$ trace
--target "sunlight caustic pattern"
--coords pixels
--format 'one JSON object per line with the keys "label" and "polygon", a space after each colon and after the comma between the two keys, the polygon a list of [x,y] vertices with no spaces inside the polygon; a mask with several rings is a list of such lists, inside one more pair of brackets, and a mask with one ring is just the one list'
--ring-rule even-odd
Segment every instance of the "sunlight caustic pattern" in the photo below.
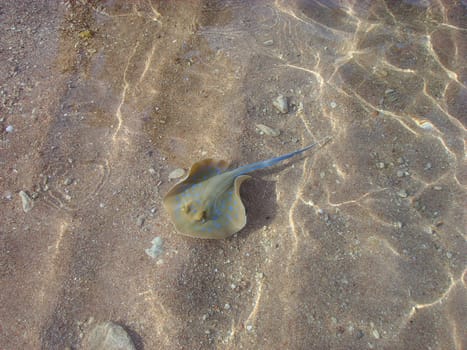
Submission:
{"label": "sunlight caustic pattern", "polygon": [[[465,90],[465,85],[458,72],[444,65],[437,53],[443,48],[434,49],[430,32],[437,30],[437,24],[417,22],[418,28],[411,31],[405,29],[413,19],[382,1],[374,3],[368,10],[357,4],[341,6],[334,2],[317,2],[308,8],[305,2],[287,2],[277,1],[264,7],[272,10],[273,26],[263,30],[260,21],[251,29],[243,32],[236,27],[234,19],[228,26],[233,30],[217,31],[211,26],[202,33],[230,55],[248,45],[251,51],[273,60],[271,65],[261,71],[266,74],[270,71],[295,83],[288,86],[298,107],[295,114],[301,122],[302,139],[317,139],[330,131],[334,138],[333,144],[299,165],[292,191],[287,176],[278,175],[276,200],[288,209],[289,238],[294,238],[286,258],[286,272],[303,258],[303,250],[309,235],[318,235],[317,231],[307,225],[306,215],[313,215],[316,220],[329,214],[338,218],[348,217],[356,205],[370,226],[363,226],[369,236],[378,239],[397,259],[406,260],[408,252],[402,243],[394,246],[392,237],[419,225],[429,225],[435,218],[426,218],[424,196],[434,187],[438,189],[447,182],[454,182],[457,191],[466,191],[459,178],[464,168],[463,140],[466,131],[460,115],[454,115],[449,107],[448,91],[453,82]],[[372,169],[358,173],[355,157],[339,145],[343,140],[354,142],[356,149],[362,150],[360,135],[367,135],[368,154],[374,159],[372,164],[364,163]],[[435,153],[425,154],[426,160],[423,165],[412,155],[392,158],[386,154],[389,143],[401,155],[403,148],[398,146],[399,141],[425,150],[425,143],[434,145]],[[437,2],[431,7],[422,8],[434,16],[444,12],[443,5]],[[326,170],[315,196],[309,184],[317,184],[316,173],[319,169]],[[442,166],[426,180],[435,160],[451,166],[445,172]],[[260,38],[267,38],[271,28],[274,32],[273,46],[263,46]],[[386,198],[390,213],[382,211],[379,207],[380,198]],[[397,327],[393,334],[385,334],[388,339],[395,340],[403,330]],[[455,47],[454,56],[459,69],[463,60]],[[401,310],[412,310],[411,302],[401,303]],[[412,217],[397,215],[402,209],[410,211]],[[448,25],[450,30],[464,32],[464,28]],[[351,189],[345,188],[357,182],[367,183]],[[308,33],[312,39],[308,42],[299,43]],[[306,61],[308,50],[313,51],[313,59]],[[373,14],[372,20],[365,18],[365,10]],[[391,234],[372,234],[383,229]],[[439,300],[443,299],[447,292],[441,290]],[[283,231],[277,222],[274,232]],[[346,197],[339,192],[344,190],[350,194]],[[354,127],[355,122],[360,124],[360,131]],[[371,138],[379,133],[383,139]],[[231,47],[224,41],[228,36]],[[447,275],[451,269],[444,267]],[[347,158],[338,154],[339,149]],[[266,305],[267,297],[261,301]],[[390,176],[387,181],[381,177]],[[434,90],[437,85],[439,93]]]}
{"label": "sunlight caustic pattern", "polygon": [[[153,149],[140,153],[159,155],[151,159],[151,170],[168,176],[170,168],[189,166],[200,155],[218,158],[229,156],[240,163],[284,153],[332,135],[332,141],[312,154],[251,182],[257,195],[244,195],[250,223],[230,240],[214,244],[186,241],[174,236],[167,218],[157,210],[151,229],[183,253],[169,255],[149,269],[129,314],[142,316],[138,322],[150,343],[172,348],[222,346],[229,348],[277,348],[341,348],[343,343],[354,348],[407,348],[414,331],[425,348],[434,347],[441,341],[448,348],[461,348],[461,320],[451,315],[448,305],[459,301],[458,290],[465,290],[465,259],[461,253],[466,239],[461,227],[466,188],[465,167],[465,51],[458,38],[466,30],[441,1],[276,1],[214,1],[196,6],[189,2],[178,7],[166,2],[144,1],[119,6],[101,5],[95,8],[96,21],[104,24],[100,38],[117,38],[94,56],[92,71],[108,83],[97,96],[104,100],[108,91],[112,117],[101,143],[100,156],[108,161],[94,173],[108,185],[125,183],[116,168],[134,167],[133,151],[140,140],[150,138]],[[48,200],[56,207],[74,208],[64,202],[58,188]],[[274,136],[256,133],[255,124],[268,125],[281,132]],[[280,95],[286,96],[287,111],[277,111],[272,102]],[[435,318],[446,328],[435,329],[429,319]],[[135,206],[142,202],[132,196],[123,200]],[[141,191],[144,196],[159,199],[150,189]],[[166,181],[160,180],[157,187],[171,187]],[[85,195],[78,205],[91,202]],[[226,282],[237,275],[239,282]],[[101,186],[84,192],[96,193]],[[117,218],[115,207],[109,209]]]}

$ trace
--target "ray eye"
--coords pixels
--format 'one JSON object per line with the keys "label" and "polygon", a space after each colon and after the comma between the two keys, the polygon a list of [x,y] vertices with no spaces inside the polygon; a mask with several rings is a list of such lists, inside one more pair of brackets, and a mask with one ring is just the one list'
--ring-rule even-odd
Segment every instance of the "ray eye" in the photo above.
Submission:
{"label": "ray eye", "polygon": [[183,212],[188,214],[189,212],[190,214],[191,208],[191,204],[189,203],[182,205],[182,210]]}
{"label": "ray eye", "polygon": [[207,218],[207,214],[206,210],[203,210],[196,214],[195,219],[195,220],[200,222],[204,224],[205,223]]}

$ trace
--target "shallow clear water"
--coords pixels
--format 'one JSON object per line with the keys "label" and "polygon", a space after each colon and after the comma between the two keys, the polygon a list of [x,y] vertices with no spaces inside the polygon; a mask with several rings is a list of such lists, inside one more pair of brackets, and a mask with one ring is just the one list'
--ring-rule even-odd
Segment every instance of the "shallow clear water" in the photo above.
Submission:
{"label": "shallow clear water", "polygon": [[[86,343],[86,335],[95,323],[110,320],[125,326],[139,349],[462,349],[467,341],[461,325],[467,323],[465,215],[466,187],[465,136],[467,89],[467,5],[462,1],[376,1],[247,1],[135,2],[113,1],[61,4],[54,17],[35,28],[12,4],[4,6],[4,28],[34,27],[20,65],[25,72],[5,78],[5,86],[26,82],[32,87],[5,111],[4,125],[14,125],[15,133],[3,133],[2,205],[6,224],[1,233],[2,275],[0,347],[60,349]],[[298,159],[256,173],[241,189],[248,215],[247,227],[226,241],[204,241],[178,236],[160,201],[174,182],[167,179],[172,171],[208,157],[228,160],[238,166],[292,151],[331,135],[330,143]],[[24,190],[34,197],[32,210],[24,214],[17,192]],[[280,94],[288,98],[288,113],[279,113],[272,103]],[[48,19],[53,5],[43,5],[29,16]],[[276,137],[259,132],[260,123],[280,132]],[[159,246],[150,251],[155,236]]]}

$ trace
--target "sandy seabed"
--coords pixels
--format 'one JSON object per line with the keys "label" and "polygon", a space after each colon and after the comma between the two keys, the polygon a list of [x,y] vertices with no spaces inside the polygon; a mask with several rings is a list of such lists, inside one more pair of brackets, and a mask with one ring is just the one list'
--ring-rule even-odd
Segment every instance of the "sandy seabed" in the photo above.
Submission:
{"label": "sandy seabed", "polygon": [[[462,324],[467,325],[465,212],[467,173],[465,159],[467,82],[467,9],[464,1],[83,1],[6,1],[0,3],[0,124],[1,128],[0,169],[0,349],[85,349],[88,336],[97,325],[110,321],[122,326],[138,349],[464,349],[467,339]],[[227,159],[234,167],[289,152],[328,136],[333,140],[324,147],[280,165],[256,172],[241,188],[248,217],[247,227],[227,240],[198,240],[178,235],[160,201],[173,183],[168,174],[204,158]],[[288,113],[279,113],[272,103],[280,95],[287,97]],[[265,135],[257,125],[265,125],[280,135]],[[154,238],[159,245],[154,254],[147,254]]]}

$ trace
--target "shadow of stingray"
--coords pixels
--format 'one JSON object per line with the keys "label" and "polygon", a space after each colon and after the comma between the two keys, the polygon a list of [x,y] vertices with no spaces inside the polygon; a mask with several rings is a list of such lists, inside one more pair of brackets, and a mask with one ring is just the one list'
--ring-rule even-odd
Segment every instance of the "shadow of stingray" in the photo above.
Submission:
{"label": "shadow of stingray", "polygon": [[278,206],[276,199],[276,181],[272,180],[264,180],[263,177],[270,176],[281,172],[294,164],[303,160],[306,156],[288,161],[286,164],[277,165],[271,168],[262,169],[254,173],[251,179],[243,184],[241,190],[241,196],[247,212],[247,225],[237,234],[245,237],[263,227],[268,225],[276,217]]}
{"label": "shadow of stingray", "polygon": [[258,178],[254,178],[249,181],[244,183],[241,190],[242,199],[246,209],[247,219],[247,224],[238,234],[245,237],[270,223],[271,219],[275,217],[277,210],[277,204],[275,198],[276,186],[275,181],[269,181]]}

